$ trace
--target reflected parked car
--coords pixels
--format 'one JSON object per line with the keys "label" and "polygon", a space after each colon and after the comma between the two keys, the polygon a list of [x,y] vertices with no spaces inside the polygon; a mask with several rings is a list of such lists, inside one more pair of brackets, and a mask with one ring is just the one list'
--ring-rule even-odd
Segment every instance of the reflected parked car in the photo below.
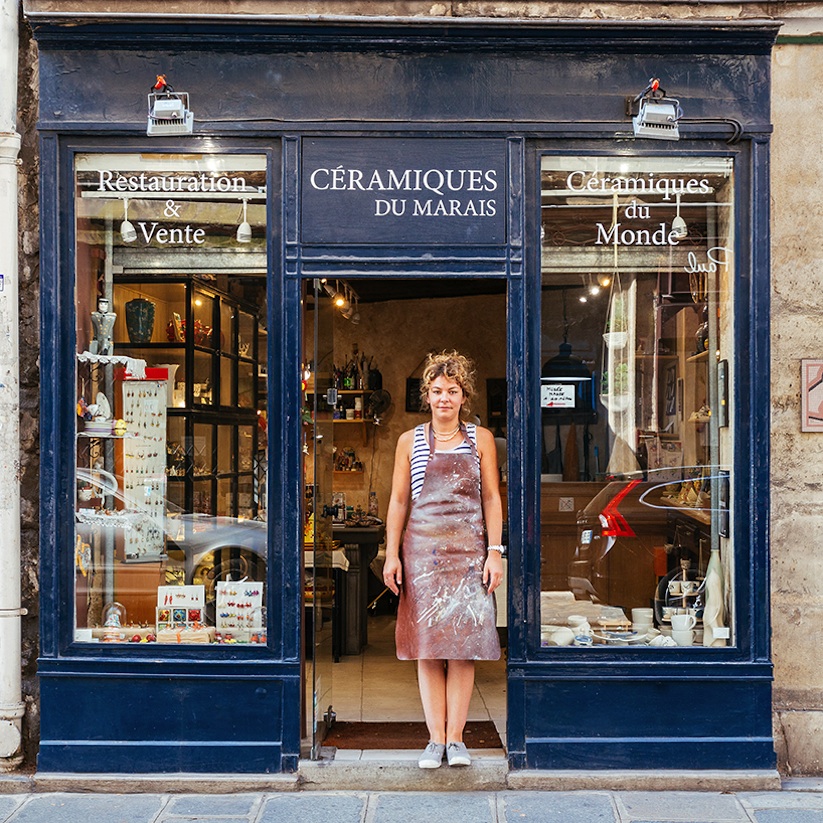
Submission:
{"label": "reflected parked car", "polygon": [[[576,550],[568,572],[569,587],[578,600],[588,600],[622,608],[627,615],[631,608],[653,606],[656,599],[660,579],[680,571],[680,557],[687,559],[697,573],[701,541],[711,531],[710,477],[702,477],[697,480],[671,483],[669,478],[657,481],[637,478],[612,480],[578,513]],[[702,561],[709,560],[707,551]]]}
{"label": "reflected parked car", "polygon": [[165,551],[155,559],[162,560],[166,579],[188,585],[196,584],[205,586],[207,622],[214,623],[213,604],[216,581],[247,579],[265,581],[268,555],[267,523],[262,521],[184,512],[166,500],[162,506],[156,506],[148,486],[144,506],[142,493],[136,490],[127,495],[123,492],[117,477],[99,469],[89,470],[77,469],[79,506],[77,510],[75,530],[82,542],[91,546],[95,534],[104,525],[116,537],[112,546],[123,546],[119,551],[126,551],[127,537],[130,530],[138,529]]}

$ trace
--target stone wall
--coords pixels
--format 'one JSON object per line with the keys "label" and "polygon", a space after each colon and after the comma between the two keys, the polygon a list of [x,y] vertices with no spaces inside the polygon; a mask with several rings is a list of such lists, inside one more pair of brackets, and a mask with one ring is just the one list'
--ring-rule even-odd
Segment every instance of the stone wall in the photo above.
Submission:
{"label": "stone wall", "polygon": [[772,159],[772,332],[771,373],[772,405],[771,521],[773,653],[775,665],[774,715],[781,769],[793,775],[823,774],[823,678],[820,665],[820,633],[823,622],[823,556],[816,545],[823,530],[823,435],[800,432],[800,358],[823,358],[823,246],[819,239],[823,230],[823,196],[819,171],[823,145],[820,124],[823,113],[823,99],[807,92],[823,81],[823,45],[777,45],[773,62],[773,121],[775,125]]}
{"label": "stone wall", "polygon": [[22,605],[29,612],[23,619],[23,647],[22,651],[23,687],[26,710],[23,727],[25,764],[33,765],[39,738],[39,707],[36,662],[39,649],[39,546],[39,348],[40,343],[39,312],[39,209],[38,205],[39,159],[36,127],[37,113],[37,48],[28,25],[21,20],[20,40],[18,98],[19,104],[18,129],[22,137],[19,171],[19,293],[21,477]]}
{"label": "stone wall", "polygon": [[[398,300],[360,306],[361,323],[356,326],[337,315],[335,326],[335,363],[342,363],[351,357],[352,346],[356,343],[361,353],[374,357],[381,372],[383,387],[392,395],[392,405],[383,417],[381,427],[370,426],[366,443],[358,430],[357,437],[341,438],[348,427],[339,427],[335,432],[335,445],[354,447],[365,468],[364,475],[335,476],[335,490],[347,492],[347,504],[367,508],[369,490],[377,492],[380,516],[385,517],[389,501],[396,443],[401,433],[431,418],[428,414],[406,412],[406,378],[422,376],[422,365],[427,352],[457,349],[471,358],[475,363],[477,396],[471,412],[479,416],[483,425],[488,425],[486,383],[487,378],[506,378],[506,311],[505,296],[501,294],[438,299]],[[421,293],[425,294],[425,281],[421,281]]]}

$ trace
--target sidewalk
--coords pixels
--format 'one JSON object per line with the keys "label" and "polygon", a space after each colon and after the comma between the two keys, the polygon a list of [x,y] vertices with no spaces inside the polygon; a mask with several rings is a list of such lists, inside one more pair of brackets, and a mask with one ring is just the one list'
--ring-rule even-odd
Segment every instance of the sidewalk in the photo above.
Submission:
{"label": "sidewalk", "polygon": [[0,823],[493,823],[823,823],[823,779],[785,780],[781,791],[725,793],[717,792],[580,791],[562,792],[508,790],[487,792],[282,791],[248,792],[237,794],[169,794],[75,793],[55,792],[0,795]]}

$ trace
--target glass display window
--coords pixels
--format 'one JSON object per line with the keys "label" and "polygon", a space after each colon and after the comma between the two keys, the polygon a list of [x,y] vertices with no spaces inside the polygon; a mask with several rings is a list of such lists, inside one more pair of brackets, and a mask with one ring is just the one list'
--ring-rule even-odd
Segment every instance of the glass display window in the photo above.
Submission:
{"label": "glass display window", "polygon": [[541,163],[541,264],[542,362],[539,397],[542,432],[540,500],[541,536],[541,646],[601,649],[628,647],[676,651],[684,647],[716,648],[734,644],[734,561],[729,503],[733,482],[732,384],[734,368],[734,179],[732,159],[720,157],[645,158],[641,157],[543,156]]}
{"label": "glass display window", "polygon": [[217,429],[218,435],[217,468],[218,474],[226,474],[235,471],[235,461],[236,451],[233,441],[234,427],[218,425]]}
{"label": "glass display window", "polygon": [[[256,455],[257,400],[247,369],[258,374],[259,306],[265,305],[267,260],[266,157],[253,155],[88,153],[75,155],[75,295],[76,317],[75,489],[74,640],[79,643],[184,644],[266,643],[264,609],[268,550],[260,484],[253,482],[251,462]],[[241,565],[247,573],[255,615],[220,620],[215,603]],[[238,360],[246,368],[243,406],[237,402]],[[240,464],[247,468],[242,487],[237,478]]]}
{"label": "glass display window", "polygon": [[220,392],[219,403],[223,406],[230,406],[236,404],[236,399],[235,386],[237,378],[236,363],[236,359],[224,356],[220,358]]}

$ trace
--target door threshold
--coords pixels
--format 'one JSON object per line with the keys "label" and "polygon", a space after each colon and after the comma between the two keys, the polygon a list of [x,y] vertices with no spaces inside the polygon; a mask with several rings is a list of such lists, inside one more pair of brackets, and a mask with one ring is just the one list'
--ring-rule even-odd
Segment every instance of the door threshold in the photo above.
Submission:
{"label": "door threshold", "polygon": [[408,749],[401,750],[385,749],[340,749],[332,747],[323,747],[320,760],[300,760],[298,767],[300,789],[335,790],[424,791],[428,790],[493,791],[505,789],[509,770],[506,754],[503,749],[470,749],[473,761],[471,767],[450,767],[445,763],[438,769],[420,769],[417,763],[420,751]]}

